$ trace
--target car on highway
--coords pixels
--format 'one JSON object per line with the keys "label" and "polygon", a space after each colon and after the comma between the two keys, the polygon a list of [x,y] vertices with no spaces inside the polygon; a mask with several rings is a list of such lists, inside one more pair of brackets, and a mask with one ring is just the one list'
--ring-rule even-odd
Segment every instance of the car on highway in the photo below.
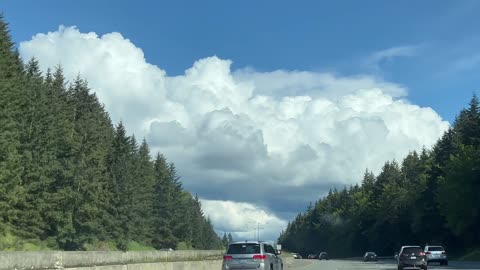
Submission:
{"label": "car on highway", "polygon": [[274,249],[272,245],[267,242],[257,241],[247,241],[243,242],[238,242],[230,244],[226,252],[223,257],[222,270],[239,269],[274,270],[283,270],[283,262],[279,255],[281,253]]}
{"label": "car on highway", "polygon": [[437,262],[441,265],[448,265],[448,258],[445,250],[443,246],[426,245],[424,249],[425,255],[426,253],[427,264],[429,264],[433,262]]}
{"label": "car on highway", "polygon": [[296,259],[302,259],[302,256],[298,253],[292,253],[293,258]]}
{"label": "car on highway", "polygon": [[306,257],[309,259],[317,259],[318,257],[318,255],[316,254],[310,254]]}
{"label": "car on highway", "polygon": [[329,260],[329,257],[327,252],[321,252],[318,257],[319,260],[324,260],[322,259]]}
{"label": "car on highway", "polygon": [[424,270],[427,270],[427,264],[426,257],[424,252],[421,248],[420,246],[402,246],[399,253],[397,261],[398,270],[402,270],[408,268],[412,268],[416,269],[420,268]]}
{"label": "car on highway", "polygon": [[366,252],[364,256],[363,255],[363,259],[365,262],[370,261],[377,261],[378,259],[378,257],[376,253],[374,252]]}

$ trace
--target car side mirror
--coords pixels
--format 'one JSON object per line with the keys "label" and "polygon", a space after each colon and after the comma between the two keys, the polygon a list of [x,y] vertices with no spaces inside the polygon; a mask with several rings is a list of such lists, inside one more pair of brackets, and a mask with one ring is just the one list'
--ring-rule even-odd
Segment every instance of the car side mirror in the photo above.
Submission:
{"label": "car side mirror", "polygon": [[275,254],[277,255],[281,255],[281,250],[275,250]]}

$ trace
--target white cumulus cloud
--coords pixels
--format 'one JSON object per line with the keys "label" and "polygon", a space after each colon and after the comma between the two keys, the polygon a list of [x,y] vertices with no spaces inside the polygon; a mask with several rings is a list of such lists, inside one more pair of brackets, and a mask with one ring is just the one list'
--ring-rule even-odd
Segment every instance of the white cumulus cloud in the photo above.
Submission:
{"label": "white cumulus cloud", "polygon": [[280,231],[286,227],[286,222],[273,214],[252,204],[227,201],[211,200],[202,200],[201,203],[203,208],[215,222],[216,227],[219,232],[233,232],[234,241],[240,241],[258,238],[258,234],[260,234],[260,239],[276,241]]}
{"label": "white cumulus cloud", "polygon": [[[407,98],[407,91],[403,86],[366,75],[344,76],[328,73],[280,70],[269,72],[258,72],[252,69],[231,70],[232,62],[215,56],[197,60],[183,75],[169,76],[159,67],[147,62],[141,49],[117,32],[99,36],[94,33],[83,33],[73,27],[60,27],[57,31],[37,35],[20,44],[20,53],[25,60],[35,56],[40,61],[43,70],[61,63],[68,79],[73,80],[79,73],[88,80],[92,90],[96,92],[115,122],[122,120],[137,137],[146,137],[154,150],[162,152],[177,165],[185,187],[203,198],[205,211],[212,219],[218,229],[237,233],[241,236],[246,218],[243,213],[250,213],[253,220],[269,220],[269,235],[274,235],[273,230],[280,230],[287,218],[304,209],[306,204],[317,199],[335,185],[347,185],[360,181],[365,168],[378,172],[385,161],[393,159],[401,160],[409,151],[432,145],[450,125],[431,109],[410,103]],[[379,58],[409,53],[409,47],[398,51],[384,52]]]}

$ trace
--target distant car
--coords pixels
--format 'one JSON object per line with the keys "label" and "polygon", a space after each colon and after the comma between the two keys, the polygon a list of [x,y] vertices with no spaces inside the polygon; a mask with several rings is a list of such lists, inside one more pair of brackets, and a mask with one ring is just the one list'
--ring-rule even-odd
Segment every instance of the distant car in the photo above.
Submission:
{"label": "distant car", "polygon": [[268,242],[256,241],[252,241],[250,242],[237,242],[229,245],[226,253],[223,258],[222,270],[237,269],[246,269],[269,270],[283,270],[283,262],[279,255],[279,252],[274,249]]}
{"label": "distant car", "polygon": [[317,259],[318,257],[318,255],[314,254],[309,254],[307,258],[310,259]]}
{"label": "distant car", "polygon": [[319,255],[318,259],[321,260],[326,259],[324,260],[329,260],[329,257],[327,252],[321,252]]}
{"label": "distant car", "polygon": [[448,265],[448,258],[445,250],[442,246],[438,246],[429,245],[425,246],[424,251],[425,252],[427,261],[427,265],[431,263],[432,262],[437,262],[441,264],[439,265]]}
{"label": "distant car", "polygon": [[296,253],[292,253],[293,258],[296,259],[302,259],[302,256],[300,254]]}
{"label": "distant car", "polygon": [[363,259],[365,262],[370,261],[377,261],[378,259],[377,254],[374,252],[366,252],[363,258]]}
{"label": "distant car", "polygon": [[402,270],[406,268],[420,268],[424,270],[427,270],[427,263],[425,254],[421,248],[420,246],[402,246],[398,256],[397,265],[398,266],[398,270]]}

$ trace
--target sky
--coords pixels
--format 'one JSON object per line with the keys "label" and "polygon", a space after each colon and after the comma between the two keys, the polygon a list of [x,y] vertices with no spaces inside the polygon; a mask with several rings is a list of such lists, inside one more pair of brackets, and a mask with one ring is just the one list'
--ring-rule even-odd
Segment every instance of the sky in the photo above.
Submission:
{"label": "sky", "polygon": [[252,238],[258,223],[262,224],[262,239],[274,240],[292,218],[332,188],[359,183],[366,168],[378,173],[386,160],[400,160],[410,151],[431,146],[453,122],[459,111],[466,106],[473,93],[479,93],[480,77],[480,2],[475,0],[427,1],[219,1],[52,1],[0,0],[0,10],[10,24],[11,35],[24,59],[35,57],[40,61],[43,70],[61,64],[68,79],[72,80],[79,74],[87,79],[91,88],[105,105],[114,122],[122,121],[137,138],[146,137],[154,152],[159,151],[176,164],[185,188],[201,197],[204,210],[211,218],[218,232],[232,232],[237,239]]}

